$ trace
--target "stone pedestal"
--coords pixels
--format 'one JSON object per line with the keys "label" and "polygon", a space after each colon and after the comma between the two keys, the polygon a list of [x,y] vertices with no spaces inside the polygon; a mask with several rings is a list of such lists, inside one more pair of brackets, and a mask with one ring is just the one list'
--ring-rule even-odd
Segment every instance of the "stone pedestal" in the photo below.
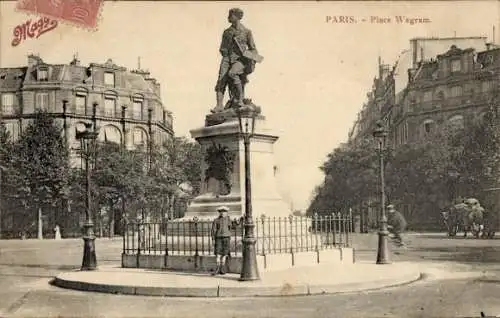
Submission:
{"label": "stone pedestal", "polygon": [[[235,153],[234,167],[231,178],[232,184],[230,194],[220,196],[221,182],[212,178],[205,183],[205,174],[208,166],[207,162],[202,162],[202,185],[200,195],[191,202],[183,219],[191,219],[196,216],[201,219],[218,217],[217,207],[224,205],[230,208],[230,217],[239,217],[244,215],[245,190],[244,149],[243,139],[239,134],[239,125],[238,118],[221,114],[207,116],[206,126],[192,130],[191,134],[200,144],[204,154],[209,147],[214,145],[227,147],[228,151]],[[258,217],[262,214],[273,217],[286,217],[292,212],[288,204],[284,202],[278,191],[274,166],[274,144],[278,138],[277,134],[273,132],[266,126],[266,122],[264,116],[260,116],[255,119],[255,130],[250,145],[250,161],[253,217]]]}

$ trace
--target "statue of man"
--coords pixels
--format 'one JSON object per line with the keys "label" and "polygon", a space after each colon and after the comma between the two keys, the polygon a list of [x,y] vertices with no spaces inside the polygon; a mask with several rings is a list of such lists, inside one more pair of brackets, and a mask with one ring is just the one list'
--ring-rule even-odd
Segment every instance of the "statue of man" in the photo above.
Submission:
{"label": "statue of man", "polygon": [[235,107],[239,107],[244,105],[244,85],[248,82],[247,75],[253,72],[255,67],[255,63],[262,61],[262,57],[258,54],[251,30],[248,29],[240,22],[244,14],[242,10],[238,8],[229,9],[228,21],[232,25],[223,32],[222,40],[219,51],[222,56],[219,72],[218,80],[215,88],[217,104],[215,108],[210,111],[214,113],[224,110],[223,102],[225,90],[229,86],[230,95],[231,99],[229,104]]}

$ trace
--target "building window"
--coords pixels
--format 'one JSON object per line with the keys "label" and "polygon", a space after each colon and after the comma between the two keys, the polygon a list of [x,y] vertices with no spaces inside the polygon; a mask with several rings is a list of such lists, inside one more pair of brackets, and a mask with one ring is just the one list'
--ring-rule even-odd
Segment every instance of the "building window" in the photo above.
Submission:
{"label": "building window", "polygon": [[449,120],[449,122],[453,128],[457,128],[459,129],[464,128],[464,120],[462,115],[458,115],[451,117]]}
{"label": "building window", "polygon": [[493,82],[491,81],[485,81],[481,83],[481,88],[482,92],[489,92],[493,87]]}
{"label": "building window", "polygon": [[144,115],[143,106],[143,102],[141,101],[137,101],[137,100],[133,102],[133,118],[143,120]]}
{"label": "building window", "polygon": [[104,112],[105,116],[111,117],[115,117],[117,113],[116,108],[116,99],[109,98],[105,98],[104,108]]}
{"label": "building window", "polygon": [[14,122],[8,122],[4,124],[7,131],[8,131],[10,140],[13,141],[17,140],[19,137],[19,127],[18,123]]}
{"label": "building window", "polygon": [[433,96],[433,95],[432,91],[426,91],[423,96],[424,102],[427,102],[432,100]]}
{"label": "building window", "polygon": [[5,115],[13,115],[14,111],[14,94],[10,93],[8,93],[2,95],[2,113]]}
{"label": "building window", "polygon": [[137,129],[134,129],[133,138],[133,143],[135,147],[146,146],[147,140],[146,133],[143,129],[139,128],[135,128]]}
{"label": "building window", "polygon": [[47,81],[48,79],[48,70],[46,69],[39,69],[38,72],[38,80],[41,81]]}
{"label": "building window", "polygon": [[398,125],[398,128],[396,132],[397,132],[395,140],[395,145],[397,146],[401,144],[402,144],[402,131],[403,129],[401,124],[399,127]]}
{"label": "building window", "polygon": [[87,109],[86,105],[87,103],[87,99],[85,95],[76,95],[75,99],[76,111],[79,114],[87,114]]}
{"label": "building window", "polygon": [[104,81],[105,85],[111,86],[115,86],[115,77],[114,73],[110,72],[105,72],[104,75]]}
{"label": "building window", "polygon": [[108,125],[104,126],[100,133],[99,138],[100,140],[105,142],[112,143],[121,144],[121,140],[122,138],[120,129],[113,125]]}
{"label": "building window", "polygon": [[453,97],[457,97],[462,95],[462,87],[460,86],[453,86],[451,89],[451,96]]}
{"label": "building window", "polygon": [[452,60],[451,63],[451,72],[459,72],[461,69],[461,60],[457,59],[458,60]]}
{"label": "building window", "polygon": [[42,110],[47,111],[49,107],[49,94],[47,93],[37,93],[36,96],[36,103],[35,108],[39,110]]}
{"label": "building window", "polygon": [[434,122],[432,120],[429,120],[425,121],[423,125],[424,127],[424,133],[426,134],[430,134],[433,130]]}
{"label": "building window", "polygon": [[408,140],[408,124],[409,123],[405,122],[403,128],[403,143],[406,143]]}

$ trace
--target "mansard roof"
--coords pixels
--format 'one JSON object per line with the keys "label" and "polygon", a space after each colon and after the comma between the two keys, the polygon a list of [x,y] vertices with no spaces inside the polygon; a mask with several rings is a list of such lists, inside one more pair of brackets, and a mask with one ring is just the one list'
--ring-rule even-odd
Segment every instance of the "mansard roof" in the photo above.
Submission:
{"label": "mansard roof", "polygon": [[434,74],[437,72],[438,68],[438,62],[434,60],[431,61],[421,62],[420,66],[415,75],[414,80],[425,79],[432,79]]}
{"label": "mansard roof", "polygon": [[464,53],[474,51],[474,49],[472,48],[463,49],[463,50],[459,48],[455,45],[452,45],[448,51],[443,54],[437,55],[438,60],[439,59],[454,56],[458,56],[464,54]]}
{"label": "mansard roof", "polygon": [[499,66],[500,54],[500,48],[496,48],[494,49],[488,50],[486,51],[478,52],[477,57],[477,62],[480,63],[483,68],[485,68],[495,64]]}
{"label": "mansard roof", "polygon": [[24,78],[25,78],[27,67],[18,67],[14,68],[0,68],[0,90],[18,90],[22,87]]}

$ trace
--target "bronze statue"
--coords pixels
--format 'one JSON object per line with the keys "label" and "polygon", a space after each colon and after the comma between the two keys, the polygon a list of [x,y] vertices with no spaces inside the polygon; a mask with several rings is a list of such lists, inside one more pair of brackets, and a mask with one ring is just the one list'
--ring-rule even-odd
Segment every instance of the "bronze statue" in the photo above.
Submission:
{"label": "bronze statue", "polygon": [[[213,113],[221,112],[226,108],[235,108],[244,106],[246,101],[244,92],[245,86],[248,82],[248,75],[254,71],[256,62],[261,62],[263,58],[258,54],[251,30],[248,29],[240,22],[244,14],[242,10],[237,8],[229,9],[228,21],[232,25],[223,32],[222,40],[219,51],[222,56],[219,72],[218,80],[215,88],[217,104],[215,108],[210,111]],[[230,99],[224,108],[223,101],[226,88],[228,86]]]}

